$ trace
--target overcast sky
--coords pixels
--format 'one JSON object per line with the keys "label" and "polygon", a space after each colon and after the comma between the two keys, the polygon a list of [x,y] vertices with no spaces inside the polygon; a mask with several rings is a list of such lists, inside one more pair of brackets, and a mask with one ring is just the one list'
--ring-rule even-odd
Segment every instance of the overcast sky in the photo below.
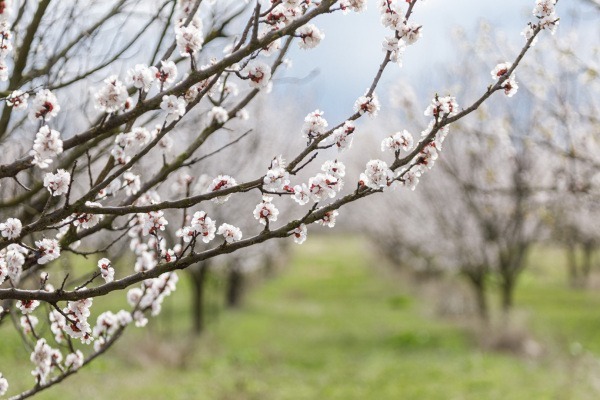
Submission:
{"label": "overcast sky", "polygon": [[[391,33],[380,25],[376,1],[369,0],[368,11],[360,14],[352,13],[345,16],[323,16],[316,20],[316,24],[326,35],[325,39],[317,48],[307,51],[296,49],[289,55],[294,64],[287,76],[304,77],[317,68],[319,74],[304,85],[287,85],[279,90],[290,91],[296,95],[299,104],[325,110],[327,117],[337,120],[344,118],[351,109],[355,99],[362,94],[369,85],[383,56],[381,45],[384,37]],[[533,0],[428,0],[417,4],[412,20],[423,25],[423,38],[405,51],[403,68],[391,65],[384,76],[381,87],[387,87],[397,79],[407,79],[414,82],[432,83],[443,74],[443,63],[452,62],[452,55],[458,46],[451,38],[450,31],[459,26],[469,32],[474,32],[483,18],[506,34],[507,40],[521,44],[524,39],[520,34],[527,22],[532,20]],[[563,0],[558,9],[562,24],[557,34],[574,24],[573,10],[577,13],[576,22],[591,27],[597,27],[600,15],[597,11],[585,13],[590,10],[578,0]],[[445,82],[448,87],[452,82]],[[593,39],[598,42],[597,36]]]}

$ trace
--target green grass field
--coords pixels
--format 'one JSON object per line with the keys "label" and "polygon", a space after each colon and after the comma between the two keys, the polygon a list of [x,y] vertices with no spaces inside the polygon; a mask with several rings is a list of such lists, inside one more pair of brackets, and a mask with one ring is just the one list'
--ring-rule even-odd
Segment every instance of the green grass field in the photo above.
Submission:
{"label": "green grass field", "polygon": [[[533,360],[499,352],[481,351],[464,325],[434,317],[427,303],[408,290],[401,280],[383,272],[380,264],[356,238],[311,237],[305,245],[295,248],[291,265],[275,279],[268,280],[254,289],[241,310],[222,313],[201,339],[193,340],[186,333],[188,326],[185,278],[167,307],[166,314],[149,329],[132,328],[110,353],[62,384],[39,395],[39,399],[236,399],[503,399],[599,399],[600,358],[600,294],[592,291],[574,291],[567,288],[560,264],[560,254],[539,251],[532,259],[532,268],[523,278],[517,294],[517,306],[545,350],[544,355]],[[10,394],[31,384],[29,356],[7,325],[0,329],[0,368],[11,384]]]}

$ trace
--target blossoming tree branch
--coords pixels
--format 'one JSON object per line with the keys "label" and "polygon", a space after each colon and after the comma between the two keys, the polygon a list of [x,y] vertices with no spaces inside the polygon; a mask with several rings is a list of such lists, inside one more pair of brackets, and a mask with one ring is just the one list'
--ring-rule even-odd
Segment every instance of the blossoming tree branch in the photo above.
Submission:
{"label": "blossoming tree branch", "polygon": [[[331,18],[366,10],[366,0],[271,0],[224,3],[198,0],[164,1],[127,41],[96,62],[80,58],[76,67],[68,66],[73,53],[83,53],[96,36],[113,27],[120,34],[118,18],[134,16],[138,3],[122,0],[105,5],[99,18],[86,28],[65,27],[64,38],[51,45],[43,42],[55,1],[33,2],[0,0],[0,78],[4,83],[0,121],[0,302],[0,324],[13,324],[31,351],[32,388],[11,398],[25,399],[64,380],[109,349],[129,326],[144,327],[150,317],[160,313],[162,301],[176,289],[177,272],[194,264],[274,239],[283,238],[302,244],[312,223],[333,227],[342,206],[390,189],[413,190],[437,159],[451,124],[469,115],[497,91],[511,97],[518,89],[515,70],[542,30],[556,30],[555,0],[536,0],[532,20],[525,28],[523,48],[512,60],[490,67],[492,79],[479,98],[463,101],[469,105],[461,107],[452,95],[435,95],[425,113],[431,120],[417,138],[401,127],[382,142],[382,160],[365,160],[366,168],[360,176],[346,176],[343,154],[361,130],[354,122],[365,116],[376,117],[381,106],[375,94],[384,70],[401,63],[405,48],[417,42],[427,27],[411,20],[422,0],[377,0],[382,25],[388,29],[379,66],[374,64],[372,82],[344,120],[330,124],[319,109],[308,114],[299,133],[306,141],[287,161],[278,153],[264,160],[264,172],[242,183],[226,173],[211,177],[198,191],[184,190],[184,195],[159,194],[158,187],[180,171],[201,161],[197,156],[210,137],[231,131],[245,132],[244,121],[253,117],[247,107],[260,95],[270,93],[273,76],[287,63],[286,54],[293,45],[310,51],[326,37],[312,21],[319,16]],[[237,221],[209,213],[208,204],[222,205],[235,195],[257,204],[252,214],[257,229],[242,232]],[[83,257],[100,256],[96,271],[71,271],[72,276],[50,268],[62,257]],[[126,55],[152,27],[160,33],[149,64]],[[96,321],[90,319],[95,297],[123,290],[130,308],[119,310],[94,310]],[[107,70],[102,84],[88,84],[94,88],[89,100],[68,96],[70,89]],[[132,255],[113,264],[107,249],[125,242]],[[334,147],[340,155],[315,168],[316,152]],[[283,215],[279,202],[290,202],[302,210],[299,218]],[[82,129],[63,134],[56,123],[61,115],[74,126],[86,125]],[[185,137],[183,121],[192,118],[202,118],[194,135]],[[65,2],[56,8],[75,18],[81,11]],[[8,393],[9,383],[0,373],[0,396]],[[218,57],[207,52],[215,43],[222,47]],[[299,179],[299,171],[312,173],[308,181]],[[178,154],[166,156],[177,144]],[[216,159],[222,154],[217,150],[210,155]]]}

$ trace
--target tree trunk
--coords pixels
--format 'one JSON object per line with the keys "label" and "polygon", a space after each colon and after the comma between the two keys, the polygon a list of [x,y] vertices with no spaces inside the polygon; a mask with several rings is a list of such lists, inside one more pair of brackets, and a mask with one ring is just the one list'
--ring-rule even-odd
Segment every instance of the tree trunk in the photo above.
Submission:
{"label": "tree trunk", "polygon": [[480,321],[486,326],[489,321],[489,307],[486,294],[487,288],[485,280],[485,273],[481,271],[477,272],[467,273],[472,288],[474,293],[476,304],[477,310],[477,314]]}
{"label": "tree trunk", "polygon": [[589,278],[591,270],[592,263],[592,259],[594,247],[593,243],[588,241],[584,243],[583,248],[582,274],[582,286],[587,286],[589,282]]}
{"label": "tree trunk", "polygon": [[502,280],[501,287],[501,299],[502,309],[505,315],[508,315],[513,306],[514,300],[513,302],[514,290],[514,282],[511,276],[504,276]]}
{"label": "tree trunk", "polygon": [[577,265],[577,259],[576,248],[573,243],[568,243],[566,249],[567,263],[569,278],[569,283],[571,287],[576,287],[579,281],[579,277]]}
{"label": "tree trunk", "polygon": [[243,274],[237,266],[237,262],[232,262],[229,266],[229,271],[227,281],[226,304],[227,308],[237,308],[241,305],[244,286],[244,278]]}
{"label": "tree trunk", "polygon": [[191,306],[193,325],[192,329],[195,335],[200,335],[205,328],[205,290],[206,276],[207,278],[209,263],[199,263],[187,269],[188,270],[192,279],[192,308]]}
{"label": "tree trunk", "polygon": [[264,276],[267,278],[271,278],[275,275],[276,265],[275,261],[275,257],[273,254],[267,253],[264,258],[264,268],[263,266]]}
{"label": "tree trunk", "polygon": [[478,315],[480,319],[486,326],[489,321],[489,309],[486,294],[486,286],[484,281],[482,280],[480,284],[475,287]]}

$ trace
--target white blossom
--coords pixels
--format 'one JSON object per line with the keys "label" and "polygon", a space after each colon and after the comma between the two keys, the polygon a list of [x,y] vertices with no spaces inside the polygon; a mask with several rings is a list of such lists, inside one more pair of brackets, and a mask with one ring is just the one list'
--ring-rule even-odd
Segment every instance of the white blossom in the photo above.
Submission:
{"label": "white blossom", "polygon": [[104,85],[96,93],[94,97],[95,101],[95,107],[102,112],[109,113],[116,112],[122,109],[127,101],[128,97],[127,87],[122,82],[118,80],[117,76],[114,75],[104,80]]}
{"label": "white blossom", "polygon": [[493,80],[497,80],[507,74],[512,65],[512,64],[508,62],[497,64],[491,72],[491,77],[492,75]]}
{"label": "white blossom", "polygon": [[127,196],[135,195],[140,189],[141,187],[141,182],[139,176],[128,171],[123,174],[123,187],[125,190]]}
{"label": "white blossom", "polygon": [[37,92],[32,102],[30,110],[30,118],[34,120],[43,120],[47,122],[57,115],[60,110],[60,106],[56,97],[49,89],[44,89]]}
{"label": "white blossom", "polygon": [[65,331],[71,338],[80,339],[83,344],[88,344],[93,340],[91,327],[88,322],[88,319],[90,315],[90,308],[93,302],[91,298],[67,302],[67,307],[63,309],[63,313],[67,315],[68,319],[65,325]]}
{"label": "white blossom", "polygon": [[162,99],[160,106],[161,109],[167,112],[166,123],[168,125],[175,121],[179,120],[186,112],[186,102],[184,98],[171,95],[165,95]]}
{"label": "white blossom", "polygon": [[21,316],[20,320],[20,324],[24,334],[27,335],[33,333],[35,329],[39,322],[38,318],[33,315],[27,315],[25,316]]}
{"label": "white blossom", "polygon": [[48,239],[46,238],[35,242],[36,245],[40,254],[40,256],[37,261],[38,264],[45,264],[56,259],[60,256],[60,247],[58,241],[54,239]]}
{"label": "white blossom", "polygon": [[37,300],[18,300],[16,303],[17,308],[19,308],[23,314],[29,314],[35,310],[40,304],[41,303]]}
{"label": "white blossom", "polygon": [[338,210],[334,210],[326,212],[322,219],[318,220],[317,223],[327,227],[332,228],[335,226],[336,218],[339,214]]}
{"label": "white blossom", "polygon": [[242,239],[242,233],[239,228],[229,224],[225,223],[217,229],[217,234],[222,235],[227,243],[232,243],[238,241]]}
{"label": "white blossom", "polygon": [[381,150],[383,151],[390,150],[394,152],[408,151],[412,148],[414,144],[414,140],[412,135],[407,130],[403,130],[392,135],[384,139],[381,144]]}
{"label": "white blossom", "polygon": [[[84,229],[88,229],[96,225],[103,219],[103,215],[99,214],[85,213],[75,214],[74,216],[73,225],[76,227],[80,227]],[[90,202],[88,201],[84,204],[88,207],[101,207],[101,204],[96,202]]]}
{"label": "white blossom", "polygon": [[366,10],[367,8],[367,0],[342,0],[340,3],[340,7],[344,10],[347,8],[355,12],[361,12]]}
{"label": "white blossom", "polygon": [[310,191],[307,185],[303,183],[303,184],[299,185],[295,185],[293,189],[294,193],[292,197],[298,204],[303,205],[307,204],[310,200]]}
{"label": "white blossom", "polygon": [[155,67],[151,67],[151,71],[152,71],[156,79],[163,85],[169,85],[173,83],[177,77],[177,73],[178,73],[176,65],[173,61],[161,61],[161,65],[160,69]]}
{"label": "white blossom", "polygon": [[158,211],[151,211],[147,213],[143,214],[138,214],[138,217],[142,226],[142,233],[145,237],[150,234],[155,234],[160,231],[164,231],[167,224],[168,226],[168,221],[164,217],[164,212],[160,210]]}
{"label": "white blossom", "polygon": [[441,118],[447,116],[452,116],[458,113],[458,105],[455,98],[451,96],[441,96],[436,95],[424,113],[424,115],[428,116],[432,116],[436,118]]}
{"label": "white blossom", "polygon": [[[210,184],[207,190],[208,193],[215,192],[230,188],[238,184],[235,179],[227,175],[218,175]],[[214,198],[212,200],[220,204],[221,204],[227,201],[232,194],[227,194],[227,195]]]}
{"label": "white blossom", "polygon": [[372,96],[367,96],[367,95],[359,97],[356,101],[354,105],[354,111],[362,115],[366,113],[371,117],[376,117],[380,108],[380,104],[375,94],[370,95]]}
{"label": "white blossom", "polygon": [[334,130],[331,137],[334,144],[340,152],[351,147],[353,139],[351,135],[355,130],[355,124],[351,121],[346,121],[342,126]]}
{"label": "white blossom", "polygon": [[272,191],[276,191],[289,190],[288,184],[290,184],[289,175],[286,169],[285,161],[283,160],[282,156],[278,156],[273,159],[267,173],[263,179],[263,186],[265,190]]}
{"label": "white blossom", "polygon": [[216,223],[211,218],[207,216],[206,212],[202,211],[197,211],[199,212],[195,212],[191,221],[191,226],[194,230],[201,238],[204,243],[208,243],[214,239],[216,230]]}
{"label": "white blossom", "polygon": [[55,174],[51,173],[46,173],[44,177],[44,185],[53,196],[59,196],[67,193],[68,191],[71,177],[70,173],[62,169],[58,169]]}
{"label": "white blossom", "polygon": [[271,78],[271,67],[263,62],[254,60],[254,61],[249,62],[247,66],[241,72],[242,76],[246,77],[250,86],[255,89],[262,89],[266,88]]}
{"label": "white blossom", "polygon": [[20,220],[16,218],[8,218],[4,223],[0,223],[0,235],[8,240],[10,240],[18,238],[21,232],[22,228],[22,224]]}
{"label": "white blossom", "polygon": [[8,390],[9,386],[9,384],[7,380],[3,376],[1,372],[0,375],[0,396],[4,396]]}
{"label": "white blossom", "polygon": [[362,184],[372,189],[377,190],[388,187],[393,185],[394,179],[394,174],[392,170],[388,168],[387,164],[383,161],[379,160],[372,160],[367,163],[365,172],[361,174],[360,179]]}
{"label": "white blossom", "polygon": [[383,43],[383,50],[386,52],[390,52],[390,60],[395,63],[402,67],[403,62],[402,57],[405,51],[406,47],[406,42],[402,39],[400,39],[394,36],[389,36],[391,37],[386,37]]}
{"label": "white blossom", "polygon": [[83,366],[84,358],[83,354],[80,350],[76,350],[75,353],[71,353],[66,356],[65,359],[65,367],[71,370],[76,370],[82,367]]}
{"label": "white blossom", "polygon": [[52,163],[52,158],[63,152],[63,144],[59,132],[55,130],[51,130],[47,125],[43,125],[39,130],[36,136],[33,147],[29,154],[34,157],[32,163],[43,169],[48,167],[49,164]]}
{"label": "white blossom", "polygon": [[201,29],[191,24],[187,26],[181,26],[175,28],[176,36],[176,40],[177,46],[180,52],[181,56],[185,57],[189,57],[197,53],[202,47],[204,40]]}
{"label": "white blossom", "polygon": [[299,45],[300,49],[310,49],[315,47],[324,39],[325,35],[313,24],[306,24],[296,30],[296,36],[300,38]]}
{"label": "white blossom", "polygon": [[100,269],[101,275],[105,282],[108,283],[113,281],[115,272],[113,266],[112,268],[110,260],[106,258],[103,258],[98,261],[98,268]]}
{"label": "white blossom", "polygon": [[222,124],[223,124],[228,121],[229,117],[227,110],[222,107],[216,106],[215,106],[208,112],[207,116],[209,120],[213,120],[214,119],[217,123]]}
{"label": "white blossom", "polygon": [[418,39],[422,37],[422,26],[417,24],[413,22],[405,22],[400,26],[399,32],[400,31],[402,39],[407,43],[405,44],[411,45],[415,43]]}
{"label": "white blossom", "polygon": [[308,188],[312,200],[317,202],[328,198],[332,198],[336,196],[336,192],[339,185],[339,180],[333,176],[328,174],[319,173],[315,176],[310,178],[308,184]]}
{"label": "white blossom", "polygon": [[145,92],[149,91],[155,79],[155,74],[150,67],[144,64],[138,64],[133,68],[128,70],[127,75],[127,83],[132,85],[137,88]]}
{"label": "white blossom", "polygon": [[294,239],[294,243],[301,244],[306,240],[307,236],[307,228],[305,224],[301,224],[300,226],[294,229],[291,233]]}
{"label": "white blossom", "polygon": [[319,110],[315,110],[307,115],[304,120],[304,123],[302,129],[302,137],[306,138],[310,140],[325,133],[328,126],[328,122],[323,118],[323,112]]}
{"label": "white blossom", "polygon": [[345,169],[345,165],[341,161],[335,160],[328,160],[322,165],[321,170],[327,174],[332,176],[339,180],[340,180],[346,175]]}
{"label": "white blossom", "polygon": [[279,214],[279,211],[272,202],[273,198],[269,196],[263,196],[261,203],[257,204],[253,212],[254,218],[258,220],[262,224],[266,226],[268,222],[272,222],[276,221]]}
{"label": "white blossom", "polygon": [[27,92],[23,92],[19,90],[12,91],[6,100],[7,105],[12,107],[17,110],[23,110],[27,109],[28,103],[29,94]]}

